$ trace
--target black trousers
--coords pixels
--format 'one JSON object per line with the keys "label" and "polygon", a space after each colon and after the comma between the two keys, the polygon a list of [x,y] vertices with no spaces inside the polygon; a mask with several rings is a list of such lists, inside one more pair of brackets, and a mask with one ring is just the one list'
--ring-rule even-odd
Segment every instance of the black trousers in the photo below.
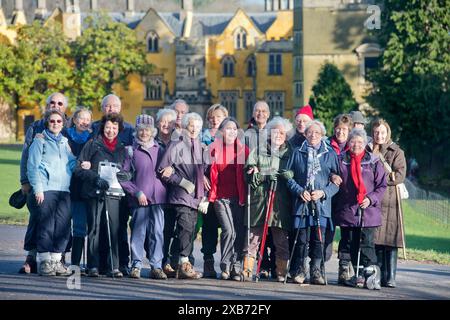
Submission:
{"label": "black trousers", "polygon": [[[317,227],[309,227],[305,228],[300,229],[295,248],[293,260],[295,261],[294,266],[299,267],[303,260],[305,260],[308,256],[312,259],[322,259],[322,254],[321,250],[326,251],[326,247],[323,246],[320,240]],[[324,241],[326,229],[325,227],[321,227],[320,229],[322,236],[322,240]],[[293,233],[295,238],[295,236],[298,230],[299,229],[295,229]]]}
{"label": "black trousers", "polygon": [[377,256],[376,258],[374,239],[375,227],[371,228],[347,227],[341,227],[341,239],[339,243],[338,254],[338,259],[343,260],[352,261],[353,266],[357,266],[357,257],[359,248],[361,248],[360,261],[360,265],[366,267],[377,264]]}
{"label": "black trousers", "polygon": [[173,206],[167,205],[164,209],[164,241],[163,254],[164,254],[162,263],[163,267],[169,260],[174,265],[178,263],[178,258],[179,242],[175,232],[176,226],[176,220],[177,214]]}
{"label": "black trousers", "polygon": [[[105,265],[109,267],[107,271],[111,270],[109,243],[107,226],[106,221],[106,206],[107,204],[109,221],[111,241],[111,246],[113,265],[113,269],[117,269],[119,266],[119,248],[118,250],[120,221],[119,213],[120,209],[119,198],[115,198],[106,196],[103,198],[89,200],[87,220],[88,228],[88,251],[87,260],[88,268],[100,268]],[[106,251],[104,255],[101,255],[101,247],[105,247],[106,244]],[[100,261],[104,259],[107,261]]]}
{"label": "black trousers", "polygon": [[37,228],[39,220],[40,213],[39,209],[35,200],[35,195],[31,189],[27,196],[27,200],[26,204],[29,211],[29,219],[25,236],[24,241],[24,250],[28,251],[37,249],[36,239],[37,237]]}
{"label": "black trousers", "polygon": [[45,252],[64,253],[70,237],[71,217],[70,195],[69,192],[57,191],[44,191],[44,200],[42,204],[38,206],[36,203],[37,212],[39,219],[36,226],[36,243],[38,252]]}
{"label": "black trousers", "polygon": [[209,204],[207,215],[203,215],[203,222],[201,234],[202,234],[202,247],[201,251],[203,254],[205,260],[210,260],[214,259],[213,255],[215,254],[218,242],[218,234],[219,222],[218,222],[214,207],[212,203]]}
{"label": "black trousers", "polygon": [[175,205],[174,209],[176,213],[176,232],[179,243],[179,256],[184,257],[188,257],[192,251],[193,245],[195,228],[197,221],[197,210],[183,205]]}
{"label": "black trousers", "polygon": [[118,241],[119,253],[119,266],[128,266],[130,259],[130,251],[128,235],[128,222],[130,215],[130,209],[129,209],[127,197],[123,197],[120,201],[119,206],[119,237]]}

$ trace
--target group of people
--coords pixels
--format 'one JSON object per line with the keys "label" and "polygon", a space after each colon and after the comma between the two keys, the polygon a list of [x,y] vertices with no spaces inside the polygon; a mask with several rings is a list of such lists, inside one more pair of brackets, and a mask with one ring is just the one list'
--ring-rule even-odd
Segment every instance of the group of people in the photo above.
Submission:
{"label": "group of people", "polygon": [[[220,240],[220,279],[252,282],[256,262],[256,276],[269,275],[268,270],[280,283],[290,278],[294,283],[303,284],[308,278],[307,258],[309,258],[309,283],[321,285],[327,284],[325,265],[331,256],[335,227],[340,226],[341,235],[338,251],[339,267],[338,284],[378,289],[382,286],[395,287],[397,248],[402,246],[399,229],[400,205],[395,186],[402,183],[406,174],[406,163],[403,151],[392,141],[390,127],[386,121],[377,118],[372,124],[371,138],[364,129],[365,120],[360,112],[338,115],[334,121],[333,135],[327,139],[325,126],[313,116],[312,108],[308,105],[298,109],[295,118],[295,128],[288,119],[276,116],[270,120],[270,108],[264,100],[256,102],[248,129],[244,130],[222,105],[214,104],[207,111],[207,128],[203,130],[203,120],[199,114],[190,111],[186,101],[177,100],[169,107],[159,110],[155,118],[146,114],[138,115],[134,127],[122,119],[120,98],[112,94],[105,96],[101,104],[103,115],[101,120],[92,122],[92,113],[86,108],[78,109],[69,120],[65,113],[68,100],[59,92],[48,97],[44,118],[32,124],[27,132],[21,159],[21,181],[30,215],[24,246],[28,254],[20,273],[37,273],[48,276],[70,275],[65,260],[65,252],[71,251],[71,264],[79,266],[87,237],[87,258],[86,275],[140,278],[145,254],[151,267],[150,278],[157,279],[175,277],[181,279],[218,278],[213,259]],[[204,266],[202,274],[194,269],[193,245],[200,228]],[[128,224],[132,231],[128,242]]]}

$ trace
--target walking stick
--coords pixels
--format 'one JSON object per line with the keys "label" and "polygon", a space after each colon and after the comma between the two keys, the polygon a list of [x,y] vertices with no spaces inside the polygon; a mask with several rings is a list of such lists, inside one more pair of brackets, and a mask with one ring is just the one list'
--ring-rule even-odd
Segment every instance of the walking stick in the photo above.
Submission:
{"label": "walking stick", "polygon": [[399,219],[400,227],[401,231],[402,243],[403,254],[404,260],[407,260],[406,252],[406,248],[404,232],[403,221],[403,213],[401,204],[401,200],[398,187],[397,184],[395,187],[397,200],[399,213]]}
{"label": "walking stick", "polygon": [[360,247],[362,235],[363,221],[363,219],[364,209],[360,209],[362,208],[358,206],[358,210],[357,210],[359,218],[360,233],[359,236],[358,252],[357,259],[356,281],[356,285],[357,283],[357,278],[358,280],[360,265],[359,267],[360,261],[360,259],[361,247]]}
{"label": "walking stick", "polygon": [[[325,267],[324,250],[324,244],[321,230],[320,219],[320,214],[318,209],[317,211],[317,205],[315,201],[311,200],[311,207],[313,215],[313,217],[315,216],[316,218],[318,234],[319,240],[321,244],[321,256],[322,260],[323,274],[325,282],[325,285],[327,285],[327,279]],[[359,253],[358,255],[358,262],[359,260]]]}
{"label": "walking stick", "polygon": [[107,196],[105,194],[104,199],[105,211],[107,227],[108,239],[110,255],[111,273],[113,279],[114,277],[114,268],[113,264],[112,247],[111,234],[109,217],[108,204],[107,200]]}
{"label": "walking stick", "polygon": [[[289,271],[291,262],[292,262],[293,255],[295,251],[296,244],[298,239],[299,231],[300,233],[300,228],[298,228],[295,236],[293,245],[292,250],[290,254],[289,260],[287,262],[286,270],[285,274],[286,274],[284,281],[284,284],[288,283],[287,282],[287,275]],[[304,205],[302,212],[302,216],[304,216],[305,207]],[[292,278],[292,275],[291,276]]]}
{"label": "walking stick", "polygon": [[271,181],[270,185],[269,194],[269,200],[264,223],[263,230],[262,241],[261,239],[260,249],[257,266],[256,275],[256,282],[260,281],[259,280],[259,274],[262,260],[264,252],[266,239],[268,230],[268,225],[273,207],[273,202],[275,194],[276,187],[277,185],[277,181]]}

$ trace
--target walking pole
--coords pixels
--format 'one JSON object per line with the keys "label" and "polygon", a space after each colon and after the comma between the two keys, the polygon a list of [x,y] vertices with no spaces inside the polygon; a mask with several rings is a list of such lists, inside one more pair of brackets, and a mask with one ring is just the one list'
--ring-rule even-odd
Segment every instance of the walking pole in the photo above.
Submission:
{"label": "walking pole", "polygon": [[113,279],[114,277],[114,268],[113,264],[112,247],[111,234],[109,218],[108,204],[107,199],[107,195],[105,195],[104,198],[105,211],[106,217],[107,228],[109,247],[110,255],[111,273]]}
{"label": "walking pole", "polygon": [[357,278],[358,280],[360,265],[359,267],[360,261],[360,257],[361,249],[360,245],[361,243],[363,223],[363,219],[364,209],[358,206],[357,213],[358,211],[359,221],[360,230],[359,239],[358,249],[357,262],[356,278],[356,282],[355,286],[357,283]]}
{"label": "walking pole", "polygon": [[[325,283],[326,286],[327,284],[327,279],[325,267],[324,250],[324,244],[321,230],[320,219],[320,214],[318,210],[317,209],[317,205],[315,201],[311,200],[311,207],[313,215],[313,217],[316,216],[318,234],[319,240],[321,244],[321,256],[322,260],[323,272]],[[358,262],[359,260],[359,253],[358,255]]]}
{"label": "walking pole", "polygon": [[263,228],[263,233],[261,242],[260,246],[260,250],[258,260],[256,274],[256,282],[260,281],[259,280],[259,273],[263,256],[264,252],[266,239],[268,230],[268,224],[270,219],[273,206],[273,202],[275,194],[277,183],[276,181],[271,181],[270,185],[269,194],[269,198],[267,210]]}
{"label": "walking pole", "polygon": [[400,227],[401,231],[402,243],[403,254],[404,260],[407,260],[406,252],[406,248],[404,232],[403,221],[403,213],[401,204],[401,200],[398,187],[397,185],[395,186],[397,201],[398,202],[399,218]]}
{"label": "walking pole", "polygon": [[[289,271],[290,265],[293,257],[294,251],[295,253],[295,248],[297,241],[300,230],[300,228],[298,228],[295,236],[293,245],[292,250],[290,254],[289,260],[287,262],[286,271],[285,273],[286,275],[284,280],[284,284],[288,283],[287,282],[287,275]],[[292,275],[291,276],[292,278]]]}

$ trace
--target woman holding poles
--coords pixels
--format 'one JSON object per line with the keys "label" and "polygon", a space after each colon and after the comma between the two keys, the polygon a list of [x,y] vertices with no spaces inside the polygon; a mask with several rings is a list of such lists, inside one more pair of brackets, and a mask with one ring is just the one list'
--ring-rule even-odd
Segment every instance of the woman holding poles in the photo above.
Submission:
{"label": "woman holding poles", "polygon": [[219,223],[222,229],[221,238],[221,279],[226,280],[230,278],[240,282],[240,264],[242,260],[242,253],[245,239],[244,220],[244,209],[246,193],[246,187],[244,177],[244,167],[246,158],[248,155],[248,148],[239,141],[238,134],[240,128],[238,122],[233,118],[225,118],[218,128],[220,133],[209,147],[211,159],[210,173],[211,189],[209,195],[209,201],[213,204],[214,210],[212,213],[216,215]]}
{"label": "woman holding poles", "polygon": [[[130,225],[131,229],[131,250],[132,266],[130,277],[135,278],[140,278],[144,249],[147,251],[147,257],[150,263],[151,269],[150,277],[154,279],[168,279],[162,269],[163,249],[164,212],[162,206],[166,201],[166,188],[156,175],[156,167],[162,156],[163,150],[154,139],[156,135],[156,131],[153,118],[145,113],[136,117],[136,131],[133,146],[127,147],[128,151],[124,164],[123,170],[130,173],[133,179],[120,183],[129,196],[129,204],[132,209],[132,217]],[[146,242],[147,247],[143,248]]]}
{"label": "woman holding poles", "polygon": [[361,287],[365,286],[369,289],[380,289],[380,270],[377,264],[377,258],[375,252],[374,236],[376,228],[381,225],[381,204],[386,188],[386,174],[379,158],[365,150],[367,143],[367,133],[362,129],[354,128],[349,135],[349,150],[339,157],[341,176],[343,180],[336,198],[334,216],[335,223],[341,227],[341,239],[339,243],[338,254],[339,261],[345,260],[347,264],[351,262],[357,274],[344,283],[347,285]]}
{"label": "woman holding poles", "polygon": [[368,149],[372,151],[374,155],[379,156],[387,174],[387,188],[381,204],[382,214],[382,225],[376,229],[374,239],[378,263],[381,270],[381,286],[392,287],[396,286],[395,278],[396,276],[398,247],[404,247],[403,231],[402,228],[403,214],[401,210],[401,200],[398,196],[397,187],[400,183],[403,183],[407,172],[405,155],[402,149],[395,143],[391,139],[391,132],[389,124],[384,119],[377,119],[372,124],[372,132],[373,142],[368,144]]}
{"label": "woman holding poles", "polygon": [[65,115],[57,110],[50,110],[45,113],[45,129],[41,135],[36,137],[30,147],[27,165],[28,179],[33,189],[34,197],[33,201],[39,217],[37,225],[37,258],[39,265],[39,274],[47,276],[62,276],[71,274],[61,262],[61,257],[69,241],[70,233],[70,198],[69,189],[72,173],[77,161],[69,147],[67,138],[62,136],[61,131],[65,124]]}
{"label": "woman holding poles", "polygon": [[[88,255],[87,259],[88,269],[88,276],[95,277],[99,277],[100,255],[100,239],[104,240],[110,247],[107,253],[107,259],[106,264],[109,266],[107,275],[111,277],[123,277],[123,275],[118,269],[119,265],[118,248],[119,216],[119,207],[120,197],[109,195],[105,193],[110,187],[108,181],[100,177],[99,170],[100,162],[107,161],[116,165],[121,166],[125,158],[125,148],[122,143],[118,140],[118,135],[123,129],[123,117],[119,114],[115,113],[111,113],[103,116],[101,120],[99,134],[95,137],[87,142],[80,154],[78,162],[89,161],[92,167],[88,170],[81,169],[81,165],[77,166],[75,173],[78,178],[83,181],[81,192],[81,197],[88,202],[88,215],[87,219],[88,229]],[[123,174],[117,174],[118,178],[122,178]],[[108,226],[107,221],[110,222]]]}
{"label": "woman holding poles", "polygon": [[[258,156],[257,149],[251,150],[246,166],[247,179],[251,185],[250,220],[247,215],[244,222],[247,226],[249,219],[250,221],[250,239],[244,251],[244,261],[242,275],[243,281],[252,281],[253,268],[259,245],[264,249],[264,244],[261,240],[266,238],[267,226],[271,227],[273,240],[276,251],[276,263],[277,281],[283,282],[286,275],[286,269],[289,252],[288,233],[292,225],[290,213],[290,201],[283,170],[287,165],[290,153],[287,140],[293,132],[292,124],[286,119],[279,117],[274,117],[266,126],[269,137],[267,143],[262,145]],[[267,196],[269,192],[274,194],[272,212],[267,209],[271,205],[267,201]],[[271,214],[270,220],[266,221],[266,214]],[[277,185],[275,190],[270,190],[273,185]]]}
{"label": "woman holding poles", "polygon": [[331,218],[331,199],[338,191],[338,187],[330,181],[330,175],[339,173],[337,156],[332,150],[322,139],[326,133],[325,128],[321,122],[314,120],[307,124],[305,131],[306,141],[292,155],[287,169],[293,173],[293,178],[288,180],[287,185],[294,199],[294,206],[293,210],[295,235],[297,236],[294,254],[298,268],[294,274],[294,283],[303,284],[307,276],[306,265],[306,259],[308,255],[308,243],[311,260],[310,265],[310,284],[326,285],[323,237],[327,228],[333,229],[333,224]]}

